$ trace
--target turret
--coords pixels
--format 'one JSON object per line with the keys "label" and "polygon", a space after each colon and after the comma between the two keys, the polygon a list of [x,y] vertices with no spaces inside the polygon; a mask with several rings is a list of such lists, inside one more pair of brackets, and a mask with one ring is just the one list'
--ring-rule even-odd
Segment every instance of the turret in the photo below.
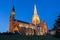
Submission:
{"label": "turret", "polygon": [[12,11],[12,15],[15,15],[15,10],[13,5]]}
{"label": "turret", "polygon": [[10,18],[10,21],[14,21],[15,11],[14,6],[13,6]]}

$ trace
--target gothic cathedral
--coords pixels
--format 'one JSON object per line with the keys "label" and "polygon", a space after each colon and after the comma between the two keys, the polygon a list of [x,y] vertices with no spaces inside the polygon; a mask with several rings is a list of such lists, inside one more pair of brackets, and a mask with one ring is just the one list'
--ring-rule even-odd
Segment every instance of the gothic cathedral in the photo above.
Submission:
{"label": "gothic cathedral", "polygon": [[42,22],[39,17],[37,13],[36,4],[34,6],[34,14],[32,19],[32,23],[25,22],[20,20],[15,19],[15,12],[14,5],[12,11],[10,18],[9,28],[9,32],[13,33],[17,32],[21,34],[30,35],[44,35],[48,33],[48,27],[46,22],[44,21]]}

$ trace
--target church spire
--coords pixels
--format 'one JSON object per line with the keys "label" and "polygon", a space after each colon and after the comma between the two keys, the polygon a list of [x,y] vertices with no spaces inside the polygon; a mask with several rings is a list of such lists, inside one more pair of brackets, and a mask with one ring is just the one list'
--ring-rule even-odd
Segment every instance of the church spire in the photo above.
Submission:
{"label": "church spire", "polygon": [[40,23],[40,19],[37,13],[36,4],[34,6],[34,15],[32,21],[33,24],[36,25]]}
{"label": "church spire", "polygon": [[15,10],[13,5],[12,11],[12,15],[14,15],[15,14]]}

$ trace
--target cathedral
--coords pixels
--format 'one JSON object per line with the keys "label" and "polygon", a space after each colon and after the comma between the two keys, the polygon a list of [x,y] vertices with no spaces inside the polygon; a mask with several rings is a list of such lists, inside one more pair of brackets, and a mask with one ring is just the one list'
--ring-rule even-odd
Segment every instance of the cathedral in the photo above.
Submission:
{"label": "cathedral", "polygon": [[30,35],[44,35],[48,33],[48,27],[46,21],[41,21],[38,15],[36,5],[35,3],[34,8],[34,14],[32,18],[32,22],[31,23],[22,21],[20,20],[15,19],[15,10],[13,5],[12,11],[10,16],[9,25],[9,32],[13,33],[17,32],[21,34]]}

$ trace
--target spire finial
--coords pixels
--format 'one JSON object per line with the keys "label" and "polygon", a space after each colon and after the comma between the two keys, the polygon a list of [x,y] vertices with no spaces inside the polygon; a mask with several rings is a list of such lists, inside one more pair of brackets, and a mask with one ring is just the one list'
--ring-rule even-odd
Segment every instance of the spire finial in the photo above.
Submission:
{"label": "spire finial", "polygon": [[12,10],[13,11],[15,12],[14,6],[14,4]]}
{"label": "spire finial", "polygon": [[34,4],[34,13],[36,16],[37,13],[36,4]]}

